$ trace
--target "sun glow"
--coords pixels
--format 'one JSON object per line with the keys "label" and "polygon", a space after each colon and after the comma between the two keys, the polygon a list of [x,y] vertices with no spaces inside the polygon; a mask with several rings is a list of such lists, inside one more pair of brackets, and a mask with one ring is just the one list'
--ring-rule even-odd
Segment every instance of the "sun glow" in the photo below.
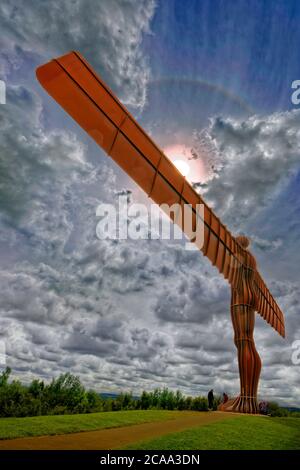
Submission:
{"label": "sun glow", "polygon": [[207,173],[205,167],[201,158],[195,158],[195,153],[192,148],[184,144],[174,144],[164,147],[164,152],[176,167],[182,175],[188,179],[188,181],[192,183],[201,181],[202,182],[206,180]]}
{"label": "sun glow", "polygon": [[182,175],[186,177],[189,173],[190,172],[190,168],[189,164],[185,161],[180,159],[178,159],[173,162],[176,167],[180,172]]}

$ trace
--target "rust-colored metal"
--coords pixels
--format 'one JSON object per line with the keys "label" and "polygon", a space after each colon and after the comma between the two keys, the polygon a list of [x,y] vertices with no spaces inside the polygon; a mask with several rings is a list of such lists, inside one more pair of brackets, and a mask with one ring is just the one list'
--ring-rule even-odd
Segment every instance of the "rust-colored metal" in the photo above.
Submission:
{"label": "rust-colored metal", "polygon": [[218,408],[223,411],[235,411],[254,414],[259,413],[259,409],[257,399],[257,392],[259,379],[261,368],[261,361],[256,349],[253,336],[255,321],[255,312],[258,308],[259,294],[255,281],[257,270],[256,262],[254,256],[247,250],[249,243],[247,237],[241,236],[236,239],[240,246],[239,255],[241,262],[236,275],[235,280],[231,285],[232,296],[231,297],[231,315],[234,332],[234,340],[238,353],[238,359],[240,379],[240,394],[236,399],[228,401]]}
{"label": "rust-colored metal", "polygon": [[222,409],[250,413],[258,413],[257,396],[257,389],[261,365],[253,340],[255,310],[284,338],[285,334],[283,314],[258,272],[254,258],[247,249],[248,242],[245,237],[234,237],[220,220],[162,151],[143,130],[128,111],[82,56],[77,52],[71,52],[37,68],[37,77],[41,84],[47,91],[64,109],[115,161],[157,204],[190,204],[192,209],[194,227],[199,216],[197,204],[204,204],[204,243],[198,247],[230,284],[232,291],[231,313],[238,356],[241,385],[240,395],[234,400],[222,405]]}

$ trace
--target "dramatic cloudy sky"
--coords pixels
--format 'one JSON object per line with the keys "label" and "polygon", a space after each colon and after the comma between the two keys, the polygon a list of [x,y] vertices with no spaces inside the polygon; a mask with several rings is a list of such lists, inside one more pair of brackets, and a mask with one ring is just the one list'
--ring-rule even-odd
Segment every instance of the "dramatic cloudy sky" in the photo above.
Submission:
{"label": "dramatic cloudy sky", "polygon": [[46,380],[66,371],[79,375],[85,385],[103,392],[132,390],[135,395],[143,389],[167,386],[195,396],[213,387],[217,393],[238,393],[238,371],[229,313],[229,287],[199,252],[185,250],[183,245],[166,240],[100,241],[96,236],[96,209],[99,203],[117,203],[118,194],[128,192],[130,201],[145,202],[145,196],[42,90],[35,78],[35,67],[74,48],[82,53],[152,136],[167,151],[181,153],[182,158],[193,155],[190,177],[231,230],[248,233],[263,276],[286,316],[287,336],[284,340],[257,315],[255,339],[263,361],[259,396],[292,405],[300,405],[299,365],[292,365],[293,342],[300,339],[299,312],[300,216],[300,111],[291,101],[291,82],[300,78],[299,40],[300,5],[297,0],[236,0],[73,0],[6,0],[0,4],[0,77],[7,85],[6,105],[0,104],[0,269],[1,311],[0,318],[1,368],[9,364],[15,377],[26,382],[37,376]]}

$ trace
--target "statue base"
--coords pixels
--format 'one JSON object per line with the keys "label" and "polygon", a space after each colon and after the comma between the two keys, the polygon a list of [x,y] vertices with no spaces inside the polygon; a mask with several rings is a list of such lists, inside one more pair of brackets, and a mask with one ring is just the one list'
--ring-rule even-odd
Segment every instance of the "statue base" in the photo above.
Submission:
{"label": "statue base", "polygon": [[235,412],[239,413],[254,414],[260,414],[259,409],[257,398],[258,397],[239,396],[235,398],[230,400],[229,400],[225,403],[223,403],[218,406],[218,410],[221,411]]}

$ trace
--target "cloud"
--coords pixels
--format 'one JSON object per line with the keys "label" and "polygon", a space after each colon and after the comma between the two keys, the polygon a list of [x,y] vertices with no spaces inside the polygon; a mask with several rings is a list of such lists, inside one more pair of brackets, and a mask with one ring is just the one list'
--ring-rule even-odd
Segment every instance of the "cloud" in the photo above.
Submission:
{"label": "cloud", "polygon": [[208,132],[216,147],[215,162],[218,170],[208,183],[204,193],[206,198],[217,210],[220,215],[235,228],[241,228],[246,222],[269,204],[274,199],[274,195],[280,191],[291,176],[299,168],[300,162],[300,110],[294,110],[289,112],[274,113],[268,116],[253,116],[245,120],[237,120],[229,118],[216,118],[212,120]]}
{"label": "cloud", "polygon": [[140,49],[143,34],[150,32],[149,25],[155,10],[156,1],[152,0],[125,0],[79,0],[75,1],[63,0],[59,2],[52,0],[37,3],[33,0],[22,2],[11,0],[0,5],[0,26],[4,42],[1,52],[0,59],[4,72],[8,73],[21,67],[35,55],[40,54],[40,60],[48,60],[54,56],[62,55],[71,50],[76,50],[80,51],[127,105],[131,105],[135,107],[143,107],[146,101],[146,87],[150,72],[148,64]]}
{"label": "cloud", "polygon": [[196,275],[187,279],[183,278],[164,290],[158,298],[155,308],[155,312],[159,318],[168,321],[183,323],[199,323],[204,324],[210,321],[213,315],[217,315],[224,312],[226,303],[228,303],[228,288],[220,277],[207,276],[203,273]]}
{"label": "cloud", "polygon": [[69,351],[73,351],[79,354],[91,354],[94,356],[111,356],[112,354],[117,352],[118,346],[116,343],[112,342],[109,343],[98,340],[82,334],[74,333],[68,336],[65,341],[63,341],[61,345],[62,349]]}
{"label": "cloud", "polygon": [[262,251],[273,251],[278,250],[283,244],[283,239],[267,240],[259,237],[255,235],[250,235],[251,242]]}
{"label": "cloud", "polygon": [[[64,182],[69,185],[76,180],[79,174],[83,174],[88,170],[89,166],[86,160],[84,147],[77,139],[74,134],[61,130],[45,131],[41,123],[42,105],[37,95],[25,87],[21,86],[10,86],[8,90],[8,101],[6,105],[0,107],[1,136],[0,147],[0,165],[1,169],[0,182],[0,209],[2,214],[13,219],[22,219],[22,214],[28,216],[27,209],[35,208],[35,213],[40,218],[42,210],[49,202],[49,194],[51,191],[55,200],[56,188],[61,195],[60,185]],[[53,233],[58,231],[59,227],[52,227]],[[24,235],[30,236],[30,230]]]}

